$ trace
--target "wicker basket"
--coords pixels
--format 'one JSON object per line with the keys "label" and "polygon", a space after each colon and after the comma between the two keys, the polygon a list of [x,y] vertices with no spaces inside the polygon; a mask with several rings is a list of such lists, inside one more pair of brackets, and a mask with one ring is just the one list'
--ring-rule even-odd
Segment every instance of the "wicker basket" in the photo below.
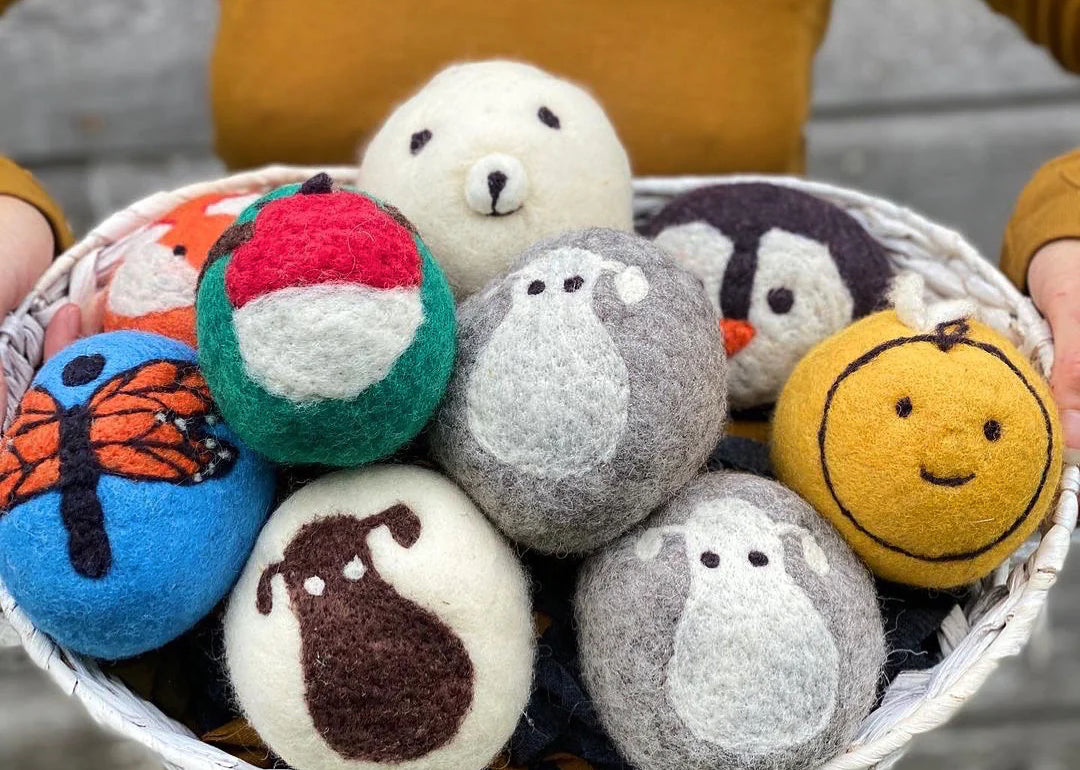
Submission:
{"label": "wicker basket", "polygon": [[[946,658],[930,671],[902,673],[890,687],[881,706],[864,723],[847,751],[827,764],[828,770],[852,770],[892,764],[901,754],[912,737],[942,724],[975,692],[1002,658],[1018,653],[1027,642],[1066,557],[1070,533],[1076,522],[1080,470],[1071,464],[1064,470],[1063,489],[1051,521],[1044,526],[1040,541],[1032,543],[980,584],[977,599],[948,618],[939,635]],[[828,199],[851,213],[886,247],[896,268],[924,275],[928,291],[940,298],[971,297],[979,304],[980,317],[1013,340],[1044,374],[1050,371],[1053,353],[1049,329],[1029,300],[958,234],[903,208],[864,194],[794,178],[768,179]],[[260,192],[286,183],[302,181],[322,169],[271,167],[149,196],[106,220],[55,262],[26,301],[0,325],[0,358],[11,390],[6,425],[41,360],[44,327],[58,308],[68,301],[89,307],[118,256],[107,246],[184,201],[213,192]],[[65,692],[80,699],[95,719],[159,753],[167,767],[189,770],[221,770],[251,766],[198,740],[189,731],[103,673],[93,661],[68,652],[37,631],[0,584],[0,607],[18,633],[28,654]],[[747,180],[755,177],[641,179],[636,184],[636,211],[643,216],[675,195],[704,184]],[[355,168],[325,169],[345,183],[355,179]]]}

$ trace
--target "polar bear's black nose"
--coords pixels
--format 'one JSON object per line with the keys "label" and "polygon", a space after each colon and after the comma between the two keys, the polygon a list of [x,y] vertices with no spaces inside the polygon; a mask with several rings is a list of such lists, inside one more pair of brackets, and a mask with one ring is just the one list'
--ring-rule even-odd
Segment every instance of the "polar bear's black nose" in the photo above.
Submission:
{"label": "polar bear's black nose", "polygon": [[508,180],[506,174],[501,171],[494,171],[488,174],[487,179],[488,189],[491,196],[493,209],[497,202],[500,194],[505,187]]}

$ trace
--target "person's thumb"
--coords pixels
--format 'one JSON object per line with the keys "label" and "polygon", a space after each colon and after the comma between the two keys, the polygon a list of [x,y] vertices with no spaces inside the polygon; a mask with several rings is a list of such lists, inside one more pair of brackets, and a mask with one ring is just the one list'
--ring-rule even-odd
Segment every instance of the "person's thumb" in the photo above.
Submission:
{"label": "person's thumb", "polygon": [[1054,362],[1050,380],[1055,400],[1060,411],[1065,443],[1067,448],[1067,461],[1074,462],[1080,460],[1080,302],[1055,301],[1043,310],[1051,326],[1054,337]]}

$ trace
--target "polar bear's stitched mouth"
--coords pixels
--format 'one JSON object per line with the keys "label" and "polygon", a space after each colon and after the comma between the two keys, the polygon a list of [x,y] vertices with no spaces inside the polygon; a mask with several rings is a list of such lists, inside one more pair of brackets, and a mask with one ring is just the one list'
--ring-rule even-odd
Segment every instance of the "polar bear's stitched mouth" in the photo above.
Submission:
{"label": "polar bear's stitched mouth", "polygon": [[524,204],[519,205],[518,207],[506,212],[500,212],[496,210],[493,203],[492,211],[484,215],[484,216],[497,218],[510,216],[522,210]]}

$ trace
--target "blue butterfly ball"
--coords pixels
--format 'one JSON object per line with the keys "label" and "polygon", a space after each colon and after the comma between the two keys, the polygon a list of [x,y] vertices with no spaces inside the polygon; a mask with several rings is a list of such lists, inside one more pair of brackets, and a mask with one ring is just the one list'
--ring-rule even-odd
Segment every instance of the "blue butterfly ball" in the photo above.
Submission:
{"label": "blue butterfly ball", "polygon": [[155,334],[119,330],[75,342],[41,368],[0,443],[0,583],[36,626],[73,651],[102,659],[123,659],[154,649],[183,634],[212,611],[230,590],[245,563],[273,502],[275,479],[272,467],[244,446],[216,414],[197,366],[197,352],[182,343]]}

